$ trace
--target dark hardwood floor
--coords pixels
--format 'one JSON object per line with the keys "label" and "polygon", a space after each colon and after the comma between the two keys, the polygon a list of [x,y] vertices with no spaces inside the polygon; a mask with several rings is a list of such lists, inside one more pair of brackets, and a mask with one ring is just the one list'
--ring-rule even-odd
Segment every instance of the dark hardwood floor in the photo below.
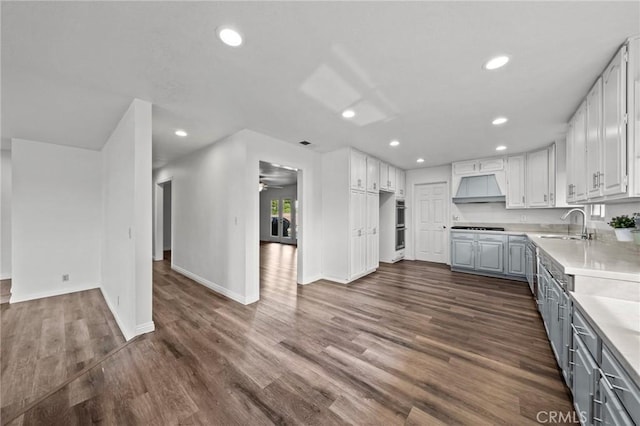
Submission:
{"label": "dark hardwood floor", "polygon": [[[296,252],[293,246],[261,244],[261,301],[247,307],[220,296],[174,272],[167,261],[154,263],[154,308],[155,332],[139,337],[11,422],[11,424],[198,424],[247,425],[270,424],[501,424],[518,425],[535,424],[538,411],[572,411],[571,402],[556,366],[540,319],[526,284],[451,272],[445,265],[406,261],[393,265],[382,264],[379,271],[347,286],[324,281],[305,286],[296,286]],[[7,343],[3,334],[3,356]]]}

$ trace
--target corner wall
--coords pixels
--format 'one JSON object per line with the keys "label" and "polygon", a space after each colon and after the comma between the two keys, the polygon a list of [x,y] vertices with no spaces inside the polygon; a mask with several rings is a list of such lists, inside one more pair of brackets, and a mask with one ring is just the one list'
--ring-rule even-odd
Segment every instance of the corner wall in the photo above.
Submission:
{"label": "corner wall", "polygon": [[7,150],[0,150],[0,165],[0,244],[0,279],[11,279],[11,264],[12,260],[11,247],[11,214],[12,184],[11,180],[12,174],[11,151]]}
{"label": "corner wall", "polygon": [[103,224],[101,287],[104,296],[127,341],[133,336],[154,330],[151,312],[152,293],[151,220],[152,216],[151,201],[151,104],[137,99],[132,103],[105,144],[102,150],[102,174]]}
{"label": "corner wall", "polygon": [[[100,287],[101,200],[100,152],[27,140],[13,139],[12,144],[12,272],[12,303]],[[68,281],[62,280],[67,273]]]}

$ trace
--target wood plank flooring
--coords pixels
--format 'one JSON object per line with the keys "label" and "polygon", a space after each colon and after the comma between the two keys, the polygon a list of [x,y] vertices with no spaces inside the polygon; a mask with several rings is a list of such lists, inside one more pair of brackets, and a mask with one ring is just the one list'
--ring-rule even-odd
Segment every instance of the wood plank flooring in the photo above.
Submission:
{"label": "wood plank flooring", "polygon": [[58,387],[70,377],[124,343],[124,338],[98,289],[13,304],[1,304],[1,404],[0,415],[3,420],[11,418],[25,407],[50,391]]}
{"label": "wood plank flooring", "polygon": [[225,425],[298,424],[474,424],[535,425],[538,411],[572,411],[571,402],[556,366],[538,313],[526,284],[451,272],[446,266],[410,261],[381,266],[378,272],[347,286],[324,281],[305,286],[296,286],[296,252],[293,246],[261,244],[261,301],[246,307],[220,296],[174,272],[167,261],[154,263],[154,316],[157,332],[142,336],[10,423],[13,424],[221,424]]}

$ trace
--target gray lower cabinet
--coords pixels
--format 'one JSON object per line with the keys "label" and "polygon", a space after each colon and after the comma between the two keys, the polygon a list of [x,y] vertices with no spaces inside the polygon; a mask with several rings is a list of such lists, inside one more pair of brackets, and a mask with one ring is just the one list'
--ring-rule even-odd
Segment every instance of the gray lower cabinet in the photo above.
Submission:
{"label": "gray lower cabinet", "polygon": [[480,271],[484,271],[497,274],[504,274],[504,242],[491,239],[478,238],[476,247],[477,253],[476,270]]}
{"label": "gray lower cabinet", "polygon": [[605,377],[605,381],[609,386],[610,390],[626,409],[629,415],[635,422],[640,424],[640,391],[623,369],[607,347],[603,344],[601,357],[602,355],[601,367],[602,373]]}
{"label": "gray lower cabinet", "polygon": [[456,239],[452,239],[452,246],[451,261],[452,267],[460,268],[473,269],[475,268],[474,250],[475,244],[474,240]]}
{"label": "gray lower cabinet", "polygon": [[524,236],[509,236],[508,239],[507,274],[515,276],[527,276],[527,263],[526,244],[527,238]]}
{"label": "gray lower cabinet", "polygon": [[579,336],[574,331],[573,338],[573,360],[571,363],[573,368],[572,389],[575,410],[582,424],[587,425],[593,424],[592,420],[594,415],[592,402],[596,393],[596,377],[598,366],[585,346],[581,341]]}
{"label": "gray lower cabinet", "polygon": [[595,411],[593,420],[600,425],[621,426],[634,426],[635,424],[626,411],[614,393],[614,389],[610,383],[605,378],[601,378],[598,383],[598,391],[599,400],[595,400]]}

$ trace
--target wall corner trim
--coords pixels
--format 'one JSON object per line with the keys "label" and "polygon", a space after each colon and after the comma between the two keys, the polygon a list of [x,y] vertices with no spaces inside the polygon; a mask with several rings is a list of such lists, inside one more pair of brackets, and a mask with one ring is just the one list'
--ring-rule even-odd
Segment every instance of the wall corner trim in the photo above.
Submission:
{"label": "wall corner trim", "polygon": [[254,302],[258,300],[247,300],[247,298],[241,295],[218,284],[212,282],[176,265],[172,263],[171,269],[200,284],[210,289],[239,303],[246,305]]}
{"label": "wall corner trim", "polygon": [[102,287],[100,287],[101,292],[104,299],[112,314],[126,341],[128,341],[135,337],[135,334],[127,329],[117,313]]}

